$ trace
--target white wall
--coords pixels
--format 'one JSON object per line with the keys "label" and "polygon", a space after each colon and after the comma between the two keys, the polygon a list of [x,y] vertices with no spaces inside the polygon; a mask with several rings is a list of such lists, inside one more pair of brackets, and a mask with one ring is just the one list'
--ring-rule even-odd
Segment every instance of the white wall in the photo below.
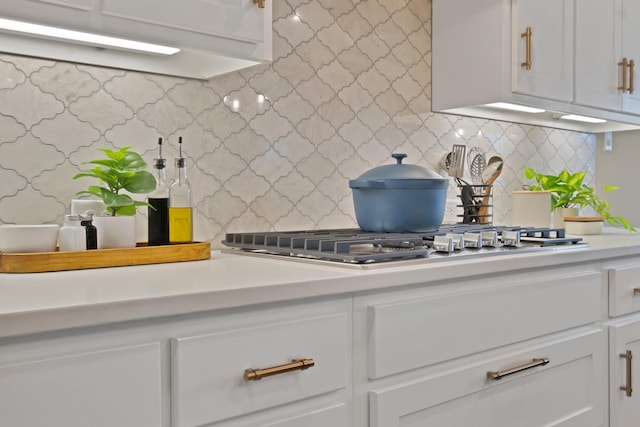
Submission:
{"label": "white wall", "polygon": [[[636,227],[640,226],[640,130],[613,133],[613,150],[609,152],[604,152],[604,139],[603,134],[597,134],[596,167],[596,188],[599,195],[610,202],[612,214],[624,216]],[[603,185],[615,185],[621,189],[611,192],[602,192]]]}

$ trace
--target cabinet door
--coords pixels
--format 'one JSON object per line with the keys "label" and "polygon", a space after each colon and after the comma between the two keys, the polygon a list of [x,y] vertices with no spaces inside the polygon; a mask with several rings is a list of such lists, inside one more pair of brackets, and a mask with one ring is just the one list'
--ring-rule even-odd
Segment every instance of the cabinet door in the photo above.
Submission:
{"label": "cabinet door", "polygon": [[[512,69],[515,75],[513,80],[515,85],[514,91],[520,93],[569,102],[573,100],[573,15],[574,9],[572,0],[513,0],[513,60]],[[531,37],[529,56],[527,52],[527,37],[521,37],[527,28],[531,28]],[[521,65],[528,56],[532,59],[530,68]]]}
{"label": "cabinet door", "polygon": [[633,93],[626,92],[623,97],[623,111],[640,114],[640,39],[640,26],[637,24],[640,19],[640,2],[637,0],[622,0],[623,5],[621,10],[622,20],[622,56],[634,61],[635,65],[632,76],[634,87]]}
{"label": "cabinet door", "polygon": [[102,14],[139,22],[215,36],[227,37],[233,39],[256,43],[264,42],[264,12],[254,4],[253,0],[188,0],[159,2],[155,0],[103,0]]}
{"label": "cabinet door", "polygon": [[[600,427],[604,425],[604,406],[606,399],[603,334],[601,330],[594,330],[583,334],[532,347],[527,350],[516,352],[505,352],[505,356],[496,358],[490,357],[463,365],[456,369],[446,369],[440,376],[420,378],[404,383],[373,391],[370,395],[370,419],[372,427],[456,427],[460,426],[489,427],[539,427],[543,426]],[[518,368],[523,369],[497,380],[489,379],[488,372],[498,372]],[[543,366],[525,367],[534,360],[547,359],[548,363]]]}
{"label": "cabinet door", "polygon": [[621,29],[620,13],[622,0],[607,1],[595,0],[577,0],[576,5],[575,95],[575,102],[579,104],[621,111],[622,105],[622,92],[619,88],[622,84],[622,69],[619,64],[622,58]]}
{"label": "cabinet door", "polygon": [[[610,413],[611,427],[637,427],[640,416],[640,317],[636,317],[634,322],[610,326]],[[627,386],[630,390],[630,397],[626,390]],[[627,354],[631,357],[628,361]]]}
{"label": "cabinet door", "polygon": [[52,426],[77,427],[152,427],[161,425],[161,363],[159,342],[140,345],[26,361],[22,363],[0,364],[0,425],[10,427]]}

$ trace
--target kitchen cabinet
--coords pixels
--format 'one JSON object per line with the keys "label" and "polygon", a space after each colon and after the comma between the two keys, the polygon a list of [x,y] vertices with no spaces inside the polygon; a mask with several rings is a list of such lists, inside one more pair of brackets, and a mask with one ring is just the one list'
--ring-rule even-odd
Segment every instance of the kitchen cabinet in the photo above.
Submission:
{"label": "kitchen cabinet", "polygon": [[609,366],[610,388],[609,395],[611,427],[629,427],[637,425],[637,421],[640,417],[640,400],[636,386],[640,380],[640,364],[638,360],[640,353],[640,278],[640,258],[631,258],[605,264],[608,273],[609,313],[611,320],[609,324]]}
{"label": "kitchen cabinet", "polygon": [[[172,404],[175,427],[194,427],[212,423],[315,396],[343,389],[347,386],[348,336],[348,322],[346,313],[337,313],[328,316],[296,318],[286,322],[258,323],[254,326],[235,329],[225,329],[212,334],[199,334],[171,339],[172,355]],[[258,369],[257,376],[264,369],[274,376],[250,380],[247,376],[242,380],[245,369]],[[340,424],[346,425],[344,417]]]}
{"label": "kitchen cabinet", "polygon": [[[590,26],[588,30],[581,24],[575,24],[576,13],[581,14],[580,0],[432,0],[433,26],[432,49],[432,110],[438,112],[531,124],[587,132],[597,132],[636,129],[640,126],[640,115],[577,101],[574,85],[585,80],[583,73],[588,73],[580,61],[575,62],[576,46],[584,46],[585,42],[578,39],[584,31],[591,31],[590,38],[597,38],[604,31],[600,25]],[[604,123],[587,123],[561,119],[568,113],[604,119]],[[514,111],[488,105],[496,103],[504,103],[538,109],[533,111]]]}
{"label": "kitchen cabinet", "polygon": [[601,316],[602,277],[597,267],[584,266],[502,277],[482,277],[421,288],[356,297],[354,305],[354,361],[356,385],[355,405],[357,418],[364,425],[375,427],[439,425],[446,426],[541,426],[561,424],[597,427],[606,426],[606,362],[603,331],[599,323]]}
{"label": "kitchen cabinet", "polygon": [[575,74],[576,86],[575,101],[579,104],[601,108],[640,114],[640,93],[635,87],[638,81],[638,76],[636,64],[640,64],[640,30],[637,25],[640,14],[640,5],[637,1],[621,0],[606,2],[595,0],[576,0],[576,51],[575,55],[576,67]]}
{"label": "kitchen cabinet", "polygon": [[574,5],[573,0],[518,0],[513,2],[513,16],[512,39],[516,41],[515,48],[516,54],[512,62],[512,67],[516,72],[515,92],[568,102],[573,100],[573,9]]}
{"label": "kitchen cabinet", "polygon": [[[0,340],[0,425],[11,427],[45,425],[72,427],[135,427],[204,426],[237,427],[350,426],[351,314],[351,298],[334,298],[329,300],[267,305],[262,307],[210,312],[76,330]],[[287,369],[280,369],[303,358],[308,365]],[[247,379],[245,370],[250,370],[255,379]]]}
{"label": "kitchen cabinet", "polygon": [[[161,426],[161,400],[161,351],[159,342],[146,342],[112,347],[89,336],[79,335],[72,339],[46,340],[0,345],[0,400],[2,408],[0,412],[0,426],[40,426],[49,425],[71,427],[114,427]],[[93,345],[79,345],[78,340],[89,340]]]}
{"label": "kitchen cabinet", "polygon": [[639,389],[637,385],[640,381],[638,356],[640,358],[640,315],[633,319],[614,323],[609,326],[610,340],[609,356],[610,362],[610,413],[611,422],[610,427],[629,427],[636,426],[640,415],[640,406]]}
{"label": "kitchen cabinet", "polygon": [[99,49],[94,47],[47,39],[20,36],[13,33],[3,34],[3,43],[0,50],[5,52],[121,68],[196,78],[205,78],[271,60],[272,42],[271,30],[272,26],[271,1],[266,1],[262,9],[252,0],[221,0],[213,2],[202,0],[188,0],[180,2],[158,2],[151,0],[132,1],[122,0],[102,0],[98,2],[83,0],[64,1],[42,0],[5,0],[0,6],[0,17],[179,48],[181,52],[167,56],[146,54],[114,49]]}

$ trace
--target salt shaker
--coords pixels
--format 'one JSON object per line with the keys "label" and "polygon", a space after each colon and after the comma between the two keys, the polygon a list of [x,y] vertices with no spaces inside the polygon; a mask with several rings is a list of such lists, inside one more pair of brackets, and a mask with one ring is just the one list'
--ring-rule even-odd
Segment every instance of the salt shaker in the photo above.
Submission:
{"label": "salt shaker", "polygon": [[85,228],[81,223],[79,215],[65,215],[63,225],[59,231],[59,251],[83,251],[87,249],[86,240],[86,232]]}

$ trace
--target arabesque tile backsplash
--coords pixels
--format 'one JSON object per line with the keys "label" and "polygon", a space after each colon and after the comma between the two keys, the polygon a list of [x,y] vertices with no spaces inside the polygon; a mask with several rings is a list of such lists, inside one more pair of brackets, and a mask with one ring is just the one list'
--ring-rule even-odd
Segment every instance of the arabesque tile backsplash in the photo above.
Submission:
{"label": "arabesque tile backsplash", "polygon": [[[178,135],[183,137],[194,196],[195,237],[219,247],[225,231],[282,230],[356,226],[348,180],[375,166],[388,163],[392,152],[407,152],[407,163],[420,164],[441,172],[441,160],[456,142],[483,148],[490,155],[497,154],[505,158],[505,168],[495,187],[494,223],[509,223],[512,191],[523,185],[523,165],[550,171],[566,168],[595,171],[595,135],[432,113],[430,103],[431,37],[431,2],[427,0],[279,0],[273,2],[274,62],[202,81],[0,54],[0,223],[61,223],[76,192],[89,185],[89,180],[72,180],[85,161],[100,156],[96,148],[132,145],[151,162],[159,135],[168,139],[169,177],[172,173]],[[456,188],[451,181],[446,220],[456,221]],[[146,238],[146,227],[140,226],[139,238]]]}

